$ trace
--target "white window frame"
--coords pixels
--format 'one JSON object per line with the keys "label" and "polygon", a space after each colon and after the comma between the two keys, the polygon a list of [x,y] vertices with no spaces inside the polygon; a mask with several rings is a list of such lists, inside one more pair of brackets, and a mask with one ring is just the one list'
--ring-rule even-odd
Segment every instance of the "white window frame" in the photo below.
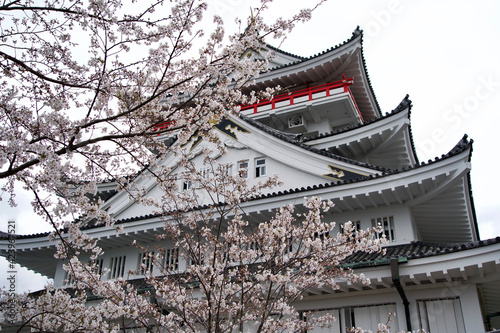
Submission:
{"label": "white window frame", "polygon": [[[378,329],[378,324],[386,322],[389,316],[389,313],[396,313],[397,307],[395,303],[389,303],[385,304],[378,304],[362,306],[358,306],[350,307],[349,310],[351,316],[354,320],[351,324],[354,326],[361,327],[364,329],[370,329],[374,331]],[[399,330],[398,320],[393,318],[391,325],[391,330],[395,332]]]}
{"label": "white window frame", "polygon": [[103,258],[99,258],[92,261],[94,262],[97,269],[97,271],[96,271],[98,275],[101,275],[103,271],[104,263],[104,262]]}
{"label": "white window frame", "polygon": [[74,277],[70,275],[68,271],[65,270],[64,272],[64,276],[63,281],[65,286],[72,286],[74,283]]}
{"label": "white window frame", "polygon": [[[351,221],[354,227],[353,236],[356,236],[359,230],[360,232],[361,228],[361,224],[360,220],[356,220],[358,221]],[[345,223],[341,224],[341,233],[344,234],[345,234],[344,224]]]}
{"label": "white window frame", "polygon": [[182,182],[182,190],[187,191],[185,190],[189,190],[193,188],[193,182],[191,180],[183,179]]}
{"label": "white window frame", "polygon": [[222,172],[224,176],[224,177],[228,178],[226,177],[232,176],[233,172],[233,163],[224,163],[226,164],[222,164]]}
{"label": "white window frame", "polygon": [[451,298],[442,298],[422,300],[416,300],[418,313],[419,327],[426,330],[428,332],[442,331],[444,329],[449,332],[465,333],[466,331],[460,299],[456,296]]}
{"label": "white window frame", "polygon": [[[255,177],[256,178],[264,177],[267,176],[267,167],[266,158],[262,157],[260,158],[256,158],[254,163]],[[259,163],[262,162],[263,160],[263,163]]]}

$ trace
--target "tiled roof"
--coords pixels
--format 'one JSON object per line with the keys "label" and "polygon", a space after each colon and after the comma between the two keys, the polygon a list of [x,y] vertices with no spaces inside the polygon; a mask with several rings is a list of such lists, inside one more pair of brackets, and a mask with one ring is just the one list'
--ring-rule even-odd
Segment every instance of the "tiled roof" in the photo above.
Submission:
{"label": "tiled roof", "polygon": [[[429,243],[417,241],[411,243],[384,247],[385,251],[373,253],[358,252],[350,256],[344,260],[344,268],[366,268],[391,264],[389,259],[405,259],[409,260],[430,257],[484,247],[500,243],[500,237],[473,242],[450,244],[445,244]],[[127,280],[127,282],[136,287],[139,292],[144,292],[152,289],[151,285],[147,283],[145,278]],[[36,292],[30,293],[31,296],[38,296],[46,290],[41,290]],[[88,292],[89,300],[100,298]],[[75,291],[71,287],[66,290],[71,294]]]}
{"label": "tiled roof", "polygon": [[[328,49],[321,52],[308,57],[303,57],[291,54],[277,48],[267,45],[269,47],[278,52],[289,55],[295,57],[300,58],[300,60],[290,63],[271,68],[270,71],[275,71],[284,68],[290,67],[307,61],[318,57],[331,52],[355,40],[359,35],[361,39],[361,45],[363,45],[363,32],[358,25],[353,32],[351,37],[347,40],[340,44],[334,46]],[[366,61],[363,52],[361,52],[363,68],[368,82],[368,86],[371,93],[378,109],[380,111],[381,109],[379,104],[374,93],[370,78],[368,73],[366,69]]]}
{"label": "tiled roof", "polygon": [[358,161],[334,154],[326,150],[321,150],[302,143],[301,134],[293,134],[280,131],[266,125],[248,117],[240,113],[239,115],[241,119],[242,119],[253,126],[281,140],[295,145],[312,152],[344,162],[354,165],[356,165],[375,170],[382,171],[388,171],[385,168]]}
{"label": "tiled roof", "polygon": [[[468,149],[472,147],[473,140],[468,140],[466,134],[460,141],[448,154],[444,154],[441,158],[436,157],[435,160],[429,160],[428,163],[423,162],[407,168],[388,170],[373,175],[360,177],[353,180],[345,181],[332,182],[310,186],[274,192],[265,194],[249,199],[248,201],[258,200],[292,194],[300,193],[320,189],[338,186],[345,186],[349,184],[380,178],[409,171],[409,170],[419,168],[426,165],[433,164],[456,155]],[[169,212],[162,214],[157,213],[122,219],[115,221],[115,225],[150,219],[158,218],[169,214]],[[27,235],[11,235],[0,231],[0,240],[5,240],[9,239],[9,236],[19,239],[25,239],[43,237],[48,236],[49,232]],[[208,209],[215,205],[202,205],[192,208],[192,210],[197,210]],[[90,223],[82,230],[94,229],[103,226]],[[219,205],[225,205],[224,201],[216,204]]]}
{"label": "tiled roof", "polygon": [[[403,111],[408,108],[408,120],[411,116],[411,111],[413,106],[408,94],[407,94],[395,109],[390,112],[386,112],[384,116],[363,122],[363,123],[350,126],[346,127],[342,129],[332,131],[328,133],[320,133],[320,134],[304,138],[303,137],[303,142],[306,142],[336,135],[360,128],[382,120],[386,119],[391,116],[395,115]],[[410,143],[413,155],[418,165],[419,161],[418,156],[417,157],[411,126],[409,126],[409,133]]]}
{"label": "tiled roof", "polygon": [[290,53],[273,46],[269,44],[266,44],[266,47],[276,52],[289,56],[303,60],[304,60],[308,59],[305,57]]}
{"label": "tiled roof", "polygon": [[328,49],[321,52],[308,57],[304,57],[291,54],[280,49],[273,47],[269,45],[265,45],[278,52],[289,55],[295,57],[300,58],[300,60],[290,63],[281,65],[270,69],[270,71],[274,71],[280,69],[288,67],[310,60],[331,52],[351,42],[361,35],[362,37],[362,30],[357,26],[352,35],[349,39],[340,44],[334,46]]}
{"label": "tiled roof", "polygon": [[344,264],[348,267],[354,268],[375,266],[383,264],[387,264],[390,259],[396,258],[417,259],[452,253],[473,249],[500,243],[500,237],[473,242],[457,243],[453,244],[447,243],[442,244],[417,241],[412,242],[408,244],[396,245],[384,247],[385,251],[374,253],[358,252],[350,256],[344,260]]}
{"label": "tiled roof", "polygon": [[308,137],[303,138],[303,142],[305,142],[336,135],[354,130],[382,120],[399,113],[403,111],[407,108],[409,108],[409,113],[408,117],[410,117],[412,105],[412,101],[409,99],[409,95],[406,95],[396,108],[391,111],[386,113],[385,116],[366,121],[362,123],[355,124],[344,128],[325,133],[321,133]]}

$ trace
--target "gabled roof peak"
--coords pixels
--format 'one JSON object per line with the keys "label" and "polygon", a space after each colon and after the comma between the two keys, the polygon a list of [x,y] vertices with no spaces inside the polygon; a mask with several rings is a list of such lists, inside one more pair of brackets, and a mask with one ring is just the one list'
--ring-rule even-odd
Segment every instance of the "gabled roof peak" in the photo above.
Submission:
{"label": "gabled roof peak", "polygon": [[[412,102],[409,98],[409,94],[408,93],[398,105],[396,108],[391,111],[391,115],[392,114],[398,113],[408,108],[411,110],[412,106]],[[386,115],[388,114],[387,112]]]}

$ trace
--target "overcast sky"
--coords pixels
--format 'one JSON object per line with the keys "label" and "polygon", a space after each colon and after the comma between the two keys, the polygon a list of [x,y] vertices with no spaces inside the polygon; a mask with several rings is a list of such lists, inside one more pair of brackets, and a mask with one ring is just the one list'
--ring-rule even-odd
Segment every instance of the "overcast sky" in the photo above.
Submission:
{"label": "overcast sky", "polygon": [[[376,97],[384,113],[391,112],[408,93],[413,103],[411,117],[413,138],[420,160],[424,161],[446,153],[466,134],[474,140],[471,175],[473,194],[481,238],[486,239],[500,235],[498,195],[500,180],[495,170],[500,161],[496,148],[500,130],[495,119],[500,103],[500,2],[494,1],[402,1],[329,1],[314,13],[311,21],[298,26],[281,47],[284,51],[303,56],[308,56],[321,52],[350,38],[358,24],[364,31],[364,53],[368,71]],[[24,234],[44,231],[47,227],[38,221],[32,213],[28,197],[19,191],[17,208],[10,208],[5,201],[0,202],[0,230],[5,231],[8,219],[16,219],[18,233]],[[234,27],[232,17],[249,13],[251,4],[246,0],[209,0],[209,5],[213,5],[210,13],[218,13],[226,20],[228,28]],[[18,269],[18,291],[39,290],[46,279],[23,269]],[[272,5],[271,17],[286,16],[307,5],[309,1],[281,0]],[[6,264],[4,259],[0,262],[0,286],[6,284]]]}

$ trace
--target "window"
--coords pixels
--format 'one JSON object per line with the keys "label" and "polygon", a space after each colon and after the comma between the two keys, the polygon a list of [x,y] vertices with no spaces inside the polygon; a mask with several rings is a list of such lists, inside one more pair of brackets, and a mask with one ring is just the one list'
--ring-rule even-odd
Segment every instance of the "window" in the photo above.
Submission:
{"label": "window", "polygon": [[322,240],[323,241],[327,240],[326,239],[330,237],[330,233],[328,230],[327,232],[321,233],[321,234],[317,232],[315,232],[313,237],[314,239],[318,239],[318,238]]}
{"label": "window", "polygon": [[[353,228],[353,232],[352,236],[356,236],[358,231],[361,230],[361,223],[358,219],[358,221],[351,222],[354,229]],[[341,230],[342,234],[345,234],[345,230],[344,227],[345,223],[341,225]]]}
{"label": "window", "polygon": [[221,175],[226,178],[230,176],[232,176],[232,169],[233,165],[230,163],[226,163],[228,164],[223,164],[220,166],[221,170]]}
{"label": "window", "polygon": [[249,161],[247,160],[241,160],[239,161],[238,162],[238,172],[240,177],[243,178],[248,178],[248,173]]}
{"label": "window", "polygon": [[189,260],[188,262],[190,266],[193,265],[203,265],[205,262],[205,257],[203,254],[197,255],[198,254],[193,254],[188,258]]}
{"label": "window", "polygon": [[[356,326],[366,330],[370,330],[374,332],[378,330],[378,324],[387,322],[391,312],[394,315],[396,311],[396,304],[392,303],[385,304],[348,307],[333,309],[322,309],[318,311],[306,311],[302,312],[302,316],[310,316],[313,318],[317,318],[326,314],[332,314],[336,319],[336,321],[331,323],[331,326],[323,328],[319,327],[306,331],[309,333],[344,333],[349,331],[348,328]],[[390,324],[391,328],[391,332],[399,331],[398,321],[391,315],[392,320]]]}
{"label": "window", "polygon": [[164,266],[166,270],[172,270],[177,271],[179,267],[179,255],[178,249],[166,249],[165,251],[164,262]]}
{"label": "window", "polygon": [[311,318],[316,318],[329,314],[333,315],[337,320],[334,322],[330,322],[330,327],[320,328],[322,327],[315,327],[315,328],[311,330],[307,330],[307,333],[340,333],[342,332],[341,328],[341,324],[340,313],[339,309],[332,309],[328,310],[324,310],[318,311],[306,312],[302,313],[303,316],[307,313],[307,315],[313,317]]}
{"label": "window", "polygon": [[376,234],[377,239],[378,238],[382,238],[384,234],[386,238],[389,241],[395,241],[394,222],[393,217],[391,216],[389,217],[372,218],[372,227],[376,227],[380,226],[382,228],[382,232]]}
{"label": "window", "polygon": [[125,272],[125,268],[126,256],[120,256],[116,257],[112,257],[110,261],[110,279],[114,279],[116,278],[123,277]]}
{"label": "window", "polygon": [[289,238],[286,240],[286,244],[285,253],[283,254],[289,255],[293,253],[294,250],[293,243],[294,245],[293,238]]}
{"label": "window", "polygon": [[192,188],[192,181],[190,180],[183,180],[182,185],[182,189],[184,190],[188,190]]}
{"label": "window", "polygon": [[211,168],[202,168],[204,169],[200,169],[199,172],[200,177],[204,179],[209,179],[211,175],[212,171]]}
{"label": "window", "polygon": [[66,286],[70,286],[74,284],[74,276],[72,275],[67,271],[65,271],[64,276],[64,282]]}
{"label": "window", "polygon": [[255,160],[255,177],[257,178],[266,176],[266,171],[267,173],[266,166],[266,159],[264,158],[260,158]]}
{"label": "window", "polygon": [[94,260],[94,262],[96,267],[96,271],[98,275],[101,275],[103,270],[103,264],[104,260],[101,258],[102,259],[98,259]]}
{"label": "window", "polygon": [[153,271],[154,263],[153,256],[154,258],[154,252],[146,252],[142,253],[139,253],[138,264],[138,273],[144,275],[147,271],[151,272]]}
{"label": "window", "polygon": [[[377,305],[358,307],[350,308],[351,314],[352,326],[362,327],[363,329],[375,331],[378,329],[378,324],[387,322],[390,313],[396,313],[396,304],[388,304]],[[398,320],[393,318],[390,324],[391,328],[391,331],[399,331]]]}
{"label": "window", "polygon": [[190,177],[189,173],[180,173],[182,174],[177,174],[173,176],[175,180],[176,183],[180,185],[179,188],[182,190],[188,190],[192,188],[193,188],[193,182],[189,179]]}
{"label": "window", "polygon": [[460,301],[458,298],[453,298],[449,299],[417,300],[419,319],[419,327],[423,329],[427,332],[450,332],[465,333],[465,329],[462,311]]}
{"label": "window", "polygon": [[209,179],[212,175],[212,169],[210,168],[201,168],[203,169],[199,169],[197,176],[199,180],[192,182],[194,181],[188,180],[184,180],[183,185],[183,190],[188,190],[192,188],[194,189],[198,189],[202,187],[202,183],[208,181]]}

